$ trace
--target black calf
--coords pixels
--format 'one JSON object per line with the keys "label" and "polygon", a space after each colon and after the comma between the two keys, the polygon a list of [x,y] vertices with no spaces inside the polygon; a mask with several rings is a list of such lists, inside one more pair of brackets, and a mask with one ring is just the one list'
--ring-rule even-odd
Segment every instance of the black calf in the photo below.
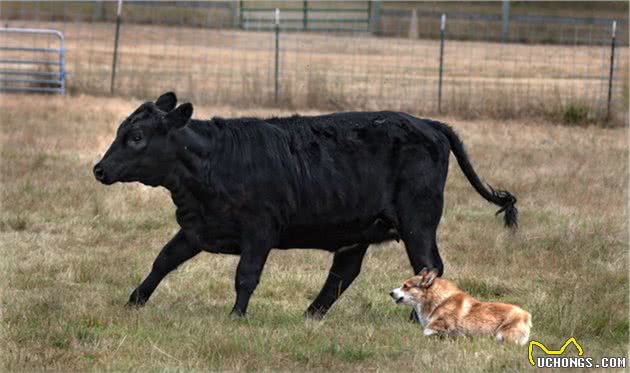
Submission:
{"label": "black calf", "polygon": [[350,112],[311,117],[272,118],[263,120],[254,118],[198,120],[191,119],[193,108],[188,102],[176,108],[176,96],[167,92],[156,101],[143,104],[120,125],[113,143],[103,158],[94,168],[95,178],[105,184],[135,181],[168,189],[177,208],[176,217],[181,229],[159,254],[149,275],[131,295],[129,305],[142,305],[147,301],[161,280],[172,270],[201,251],[240,255],[235,282],[236,300],[232,313],[244,315],[271,249],[308,248],[324,249],[335,253],[330,273],[320,293],[307,310],[307,315],[321,318],[358,275],[368,244],[402,238],[415,273],[424,267],[444,270],[436,242],[436,231],[442,215],[443,195],[451,150],[471,184],[485,199],[501,207],[507,226],[517,226],[516,199],[508,192],[496,191],[482,183],[473,169],[457,135],[445,124],[395,112]]}

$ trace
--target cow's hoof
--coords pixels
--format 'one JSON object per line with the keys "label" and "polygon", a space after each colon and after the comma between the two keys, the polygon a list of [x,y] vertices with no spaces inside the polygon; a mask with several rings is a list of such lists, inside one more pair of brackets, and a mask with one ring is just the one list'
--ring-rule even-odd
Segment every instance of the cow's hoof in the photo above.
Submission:
{"label": "cow's hoof", "polygon": [[125,304],[125,308],[132,310],[139,309],[143,307],[144,305],[144,303],[136,303],[128,302]]}
{"label": "cow's hoof", "polygon": [[304,316],[306,320],[317,321],[321,321],[324,317],[326,313],[325,311],[314,309],[309,308],[304,314]]}
{"label": "cow's hoof", "polygon": [[320,313],[314,312],[316,313],[305,312],[304,316],[305,320],[310,321],[319,321],[323,320],[324,316],[325,315]]}
{"label": "cow's hoof", "polygon": [[230,318],[234,320],[244,320],[247,318],[246,313],[243,312],[238,310],[233,309],[230,313]]}
{"label": "cow's hoof", "polygon": [[126,305],[127,308],[131,308],[135,309],[143,307],[146,303],[147,299],[141,296],[140,295],[138,291],[136,290],[131,294],[129,299]]}

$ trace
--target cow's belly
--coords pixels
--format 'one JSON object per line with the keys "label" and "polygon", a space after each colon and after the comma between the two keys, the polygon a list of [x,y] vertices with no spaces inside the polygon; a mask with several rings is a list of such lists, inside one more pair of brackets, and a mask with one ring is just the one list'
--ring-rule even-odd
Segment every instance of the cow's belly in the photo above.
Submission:
{"label": "cow's belly", "polygon": [[[282,232],[276,247],[280,249],[306,248],[321,249],[333,252],[341,248],[358,244],[371,244],[400,239],[394,222],[378,218],[370,224],[356,224],[312,225],[290,226]],[[207,252],[240,255],[239,239],[237,235],[227,234],[210,234],[214,230],[204,226],[199,226],[198,229],[186,231],[190,240]]]}
{"label": "cow's belly", "polygon": [[296,248],[317,248],[331,251],[335,251],[342,247],[358,244],[367,244],[378,243],[399,238],[395,225],[391,220],[378,218],[368,224],[362,223],[338,224],[332,225],[328,224],[310,225],[296,225],[288,227],[281,235],[278,247],[283,249]]}

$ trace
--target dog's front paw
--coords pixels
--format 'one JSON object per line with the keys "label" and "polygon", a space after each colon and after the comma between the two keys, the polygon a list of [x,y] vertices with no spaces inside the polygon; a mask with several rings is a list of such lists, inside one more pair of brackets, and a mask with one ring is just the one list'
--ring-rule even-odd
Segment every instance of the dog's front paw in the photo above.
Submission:
{"label": "dog's front paw", "polygon": [[412,310],[409,317],[409,321],[419,324],[421,324],[421,322],[418,314],[415,309],[413,310]]}
{"label": "dog's front paw", "polygon": [[423,333],[425,336],[429,336],[436,335],[438,332],[430,328],[425,328]]}

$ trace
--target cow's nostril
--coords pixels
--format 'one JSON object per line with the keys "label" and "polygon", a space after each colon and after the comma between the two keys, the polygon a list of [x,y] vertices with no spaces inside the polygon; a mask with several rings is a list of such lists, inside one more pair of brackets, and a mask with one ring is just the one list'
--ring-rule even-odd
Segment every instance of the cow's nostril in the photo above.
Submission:
{"label": "cow's nostril", "polygon": [[94,175],[97,180],[101,181],[104,179],[105,173],[103,169],[100,165],[97,164],[94,168],[93,171]]}

